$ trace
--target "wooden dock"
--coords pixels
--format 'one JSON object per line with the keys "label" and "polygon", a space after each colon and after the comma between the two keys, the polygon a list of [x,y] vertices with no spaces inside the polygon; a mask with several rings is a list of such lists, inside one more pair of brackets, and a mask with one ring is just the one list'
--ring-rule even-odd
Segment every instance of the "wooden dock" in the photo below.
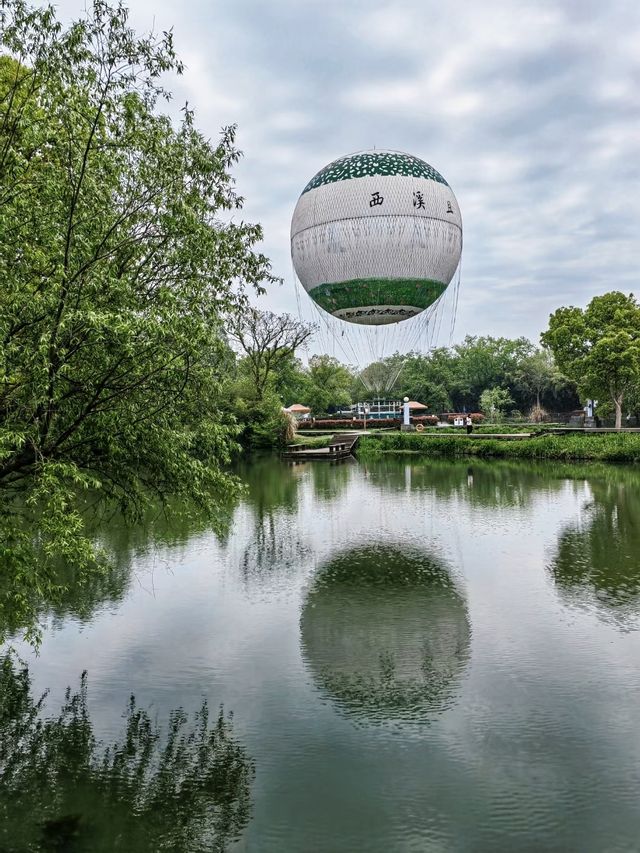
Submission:
{"label": "wooden dock", "polygon": [[341,460],[350,457],[362,433],[341,433],[333,435],[329,445],[325,447],[314,447],[304,443],[288,445],[286,451],[282,452],[282,457],[288,460],[297,462],[314,460],[333,461]]}

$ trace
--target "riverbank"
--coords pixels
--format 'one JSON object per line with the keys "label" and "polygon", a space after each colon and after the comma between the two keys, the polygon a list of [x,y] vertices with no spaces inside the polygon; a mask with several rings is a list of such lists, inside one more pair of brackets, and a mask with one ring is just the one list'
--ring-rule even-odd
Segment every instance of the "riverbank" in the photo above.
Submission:
{"label": "riverbank", "polygon": [[460,434],[450,436],[443,434],[437,437],[422,434],[398,432],[363,436],[359,442],[358,456],[374,456],[385,453],[408,453],[441,458],[473,457],[535,460],[596,461],[622,463],[640,462],[640,433],[622,433],[545,435],[508,441],[489,438],[468,437]]}

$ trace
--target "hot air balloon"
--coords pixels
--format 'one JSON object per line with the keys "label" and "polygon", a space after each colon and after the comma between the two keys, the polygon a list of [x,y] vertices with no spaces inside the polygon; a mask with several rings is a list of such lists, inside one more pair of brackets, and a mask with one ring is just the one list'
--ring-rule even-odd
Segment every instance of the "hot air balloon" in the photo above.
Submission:
{"label": "hot air balloon", "polygon": [[341,157],[323,168],[306,185],[295,207],[291,229],[291,250],[294,269],[302,285],[314,302],[333,317],[356,324],[377,326],[397,323],[420,315],[440,298],[451,281],[459,264],[462,246],[462,224],[460,210],[454,194],[444,177],[425,161],[406,153],[374,150]]}

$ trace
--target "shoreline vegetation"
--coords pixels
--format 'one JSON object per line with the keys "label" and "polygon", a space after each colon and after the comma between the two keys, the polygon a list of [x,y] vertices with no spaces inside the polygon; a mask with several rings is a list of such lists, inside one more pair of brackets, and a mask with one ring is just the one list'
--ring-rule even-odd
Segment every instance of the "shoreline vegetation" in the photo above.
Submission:
{"label": "shoreline vegetation", "polygon": [[[359,442],[358,455],[364,457],[385,454],[408,454],[442,458],[458,458],[463,457],[534,460],[594,461],[620,463],[640,463],[640,432],[597,433],[538,434],[531,437],[514,440],[485,438],[471,437],[460,434],[452,435],[442,431],[436,439],[432,433],[424,434],[393,432],[363,436]],[[502,431],[501,426],[494,426],[495,431]],[[515,430],[508,431],[513,434]]]}

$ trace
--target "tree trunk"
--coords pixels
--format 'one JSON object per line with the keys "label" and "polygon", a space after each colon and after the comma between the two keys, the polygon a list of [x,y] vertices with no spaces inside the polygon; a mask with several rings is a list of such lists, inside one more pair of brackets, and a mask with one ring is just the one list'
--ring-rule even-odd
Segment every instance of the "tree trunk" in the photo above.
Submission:
{"label": "tree trunk", "polygon": [[615,429],[621,429],[622,423],[622,410],[623,394],[618,397],[614,397],[615,411]]}

